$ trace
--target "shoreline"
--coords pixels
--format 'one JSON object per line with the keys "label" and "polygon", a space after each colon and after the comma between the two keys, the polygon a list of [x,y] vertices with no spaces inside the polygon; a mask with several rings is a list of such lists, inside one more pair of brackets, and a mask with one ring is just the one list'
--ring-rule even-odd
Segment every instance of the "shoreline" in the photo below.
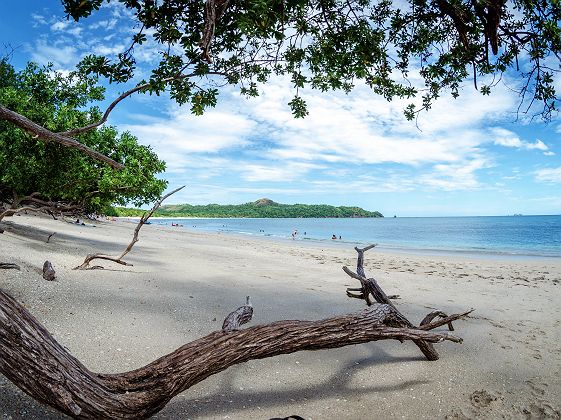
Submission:
{"label": "shoreline", "polygon": [[[561,382],[561,307],[561,260],[496,260],[388,253],[374,249],[365,253],[365,269],[387,293],[400,295],[394,304],[413,322],[419,322],[429,311],[440,310],[452,314],[475,308],[473,315],[454,324],[454,335],[463,338],[463,344],[447,343],[435,344],[441,359],[428,363],[411,342],[382,341],[323,351],[310,351],[247,362],[214,375],[173,399],[155,419],[243,419],[285,417],[295,413],[307,419],[371,419],[372,413],[381,410],[387,418],[425,419],[464,418],[561,418]],[[95,228],[30,215],[10,218],[2,226],[7,230],[0,237],[1,261],[17,263],[23,270],[0,270],[0,287],[22,303],[74,355],[94,372],[115,373],[137,368],[219,328],[224,317],[251,295],[255,312],[250,326],[285,319],[315,320],[364,309],[364,303],[345,296],[345,288],[359,285],[341,271],[341,266],[356,266],[356,253],[351,247],[311,246],[303,241],[276,242],[247,237],[147,225],[140,230],[139,241],[125,259],[134,266],[124,266],[103,262],[105,270],[73,271],[91,251],[118,255],[132,239],[133,224],[121,221],[98,222]],[[61,415],[35,402],[0,375],[0,413],[9,418],[62,419]],[[56,282],[43,281],[40,273],[45,258],[51,261],[57,273]],[[45,239],[56,231],[48,244]]]}
{"label": "shoreline", "polygon": [[[557,259],[561,256],[528,251],[503,251],[491,249],[472,250],[470,249],[424,248],[402,245],[382,245],[378,244],[376,248],[379,252],[389,254],[412,255],[442,257],[454,257],[470,259],[497,260],[519,260],[524,261],[541,260],[548,261],[552,259]],[[361,241],[322,239],[301,236],[294,240],[288,234],[284,236],[246,232],[236,232],[225,230],[214,230],[202,228],[195,228],[186,226],[174,227],[157,223],[151,223],[154,227],[170,228],[170,231],[183,231],[193,233],[198,232],[212,234],[221,234],[243,238],[284,243],[303,244],[315,247],[331,247],[348,249],[356,246],[363,247],[371,244]],[[115,219],[125,222],[136,223],[140,217],[119,217]],[[215,218],[176,218],[182,220],[211,220]],[[151,217],[151,219],[169,220],[174,218],[162,217]]]}

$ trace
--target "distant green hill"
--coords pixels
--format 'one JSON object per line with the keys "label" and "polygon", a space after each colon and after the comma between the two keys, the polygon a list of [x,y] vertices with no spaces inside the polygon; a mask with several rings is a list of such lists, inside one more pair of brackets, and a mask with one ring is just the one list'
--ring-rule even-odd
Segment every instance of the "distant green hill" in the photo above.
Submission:
{"label": "distant green hill", "polygon": [[[204,217],[227,218],[239,217],[256,218],[325,218],[331,217],[340,218],[365,217],[384,217],[379,211],[372,212],[367,211],[359,207],[353,207],[341,206],[296,204],[290,205],[277,203],[264,197],[254,202],[238,205],[221,205],[217,204],[199,205],[180,204],[174,205],[163,205],[153,216],[166,217]],[[117,207],[115,215],[124,217],[141,216],[144,212],[143,210]]]}

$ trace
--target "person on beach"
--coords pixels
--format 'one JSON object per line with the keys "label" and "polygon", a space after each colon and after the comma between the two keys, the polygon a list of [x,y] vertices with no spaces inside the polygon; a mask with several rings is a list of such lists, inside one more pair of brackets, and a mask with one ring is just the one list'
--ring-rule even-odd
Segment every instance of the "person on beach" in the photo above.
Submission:
{"label": "person on beach", "polygon": [[333,234],[331,239],[334,240],[338,239],[336,238],[338,237],[334,234]]}

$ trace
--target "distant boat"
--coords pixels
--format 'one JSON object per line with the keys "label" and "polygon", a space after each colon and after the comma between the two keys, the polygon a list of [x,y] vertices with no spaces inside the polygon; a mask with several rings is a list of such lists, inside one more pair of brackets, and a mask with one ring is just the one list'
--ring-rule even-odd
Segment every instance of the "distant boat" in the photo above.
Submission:
{"label": "distant boat", "polygon": [[396,217],[395,213],[393,217],[396,218],[397,216]]}

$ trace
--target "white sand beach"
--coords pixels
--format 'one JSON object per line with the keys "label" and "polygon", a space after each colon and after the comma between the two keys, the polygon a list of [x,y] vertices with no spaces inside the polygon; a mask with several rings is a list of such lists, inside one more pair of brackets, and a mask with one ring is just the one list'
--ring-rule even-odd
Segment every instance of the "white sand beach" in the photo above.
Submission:
{"label": "white sand beach", "polygon": [[[430,311],[438,309],[450,314],[476,308],[469,318],[456,322],[454,334],[465,339],[462,344],[446,342],[435,345],[441,360],[428,362],[413,343],[388,340],[330,350],[303,352],[244,363],[213,376],[176,397],[154,418],[165,419],[266,419],[296,414],[308,419],[374,419],[561,418],[561,261],[557,259],[500,259],[454,256],[410,255],[371,250],[366,253],[366,273],[376,278],[386,293],[401,295],[395,305],[412,321],[417,323]],[[128,267],[100,260],[105,270],[73,271],[91,252],[120,253],[131,239],[134,224],[123,221],[95,222],[95,228],[29,215],[9,218],[4,222],[5,233],[0,236],[0,261],[20,264],[22,270],[0,270],[0,287],[26,306],[65,347],[89,368],[98,372],[121,372],[136,368],[220,327],[225,316],[251,296],[255,310],[252,325],[285,319],[318,319],[362,309],[365,302],[345,296],[346,287],[359,285],[341,270],[342,265],[356,266],[356,252],[351,248],[328,247],[295,241],[280,242],[229,235],[194,232],[149,225],[142,227],[139,241],[125,260],[135,265]],[[64,416],[37,403],[0,375],[0,413],[4,419],[56,419]],[[55,282],[44,281],[40,273],[44,261],[50,259],[58,275]],[[46,238],[55,231],[48,244]]]}

